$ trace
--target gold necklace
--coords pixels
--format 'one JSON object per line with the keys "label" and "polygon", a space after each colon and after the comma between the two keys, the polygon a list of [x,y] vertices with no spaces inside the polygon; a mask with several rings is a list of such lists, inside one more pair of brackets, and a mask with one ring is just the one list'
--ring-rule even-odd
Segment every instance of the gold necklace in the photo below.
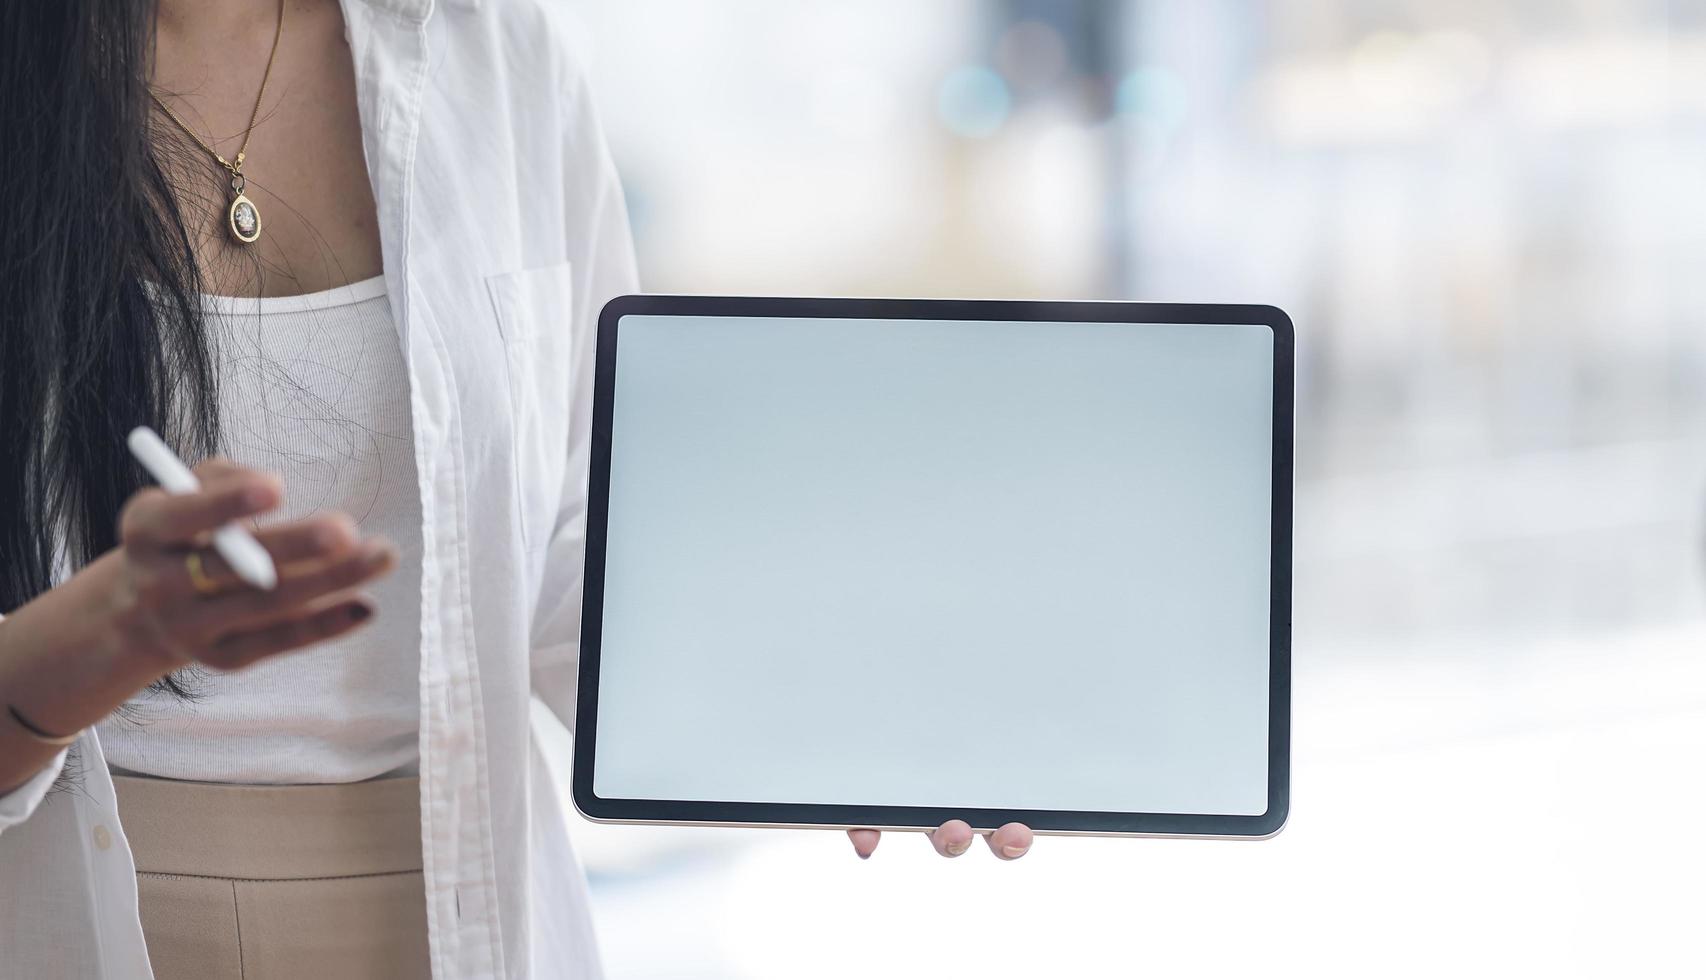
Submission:
{"label": "gold necklace", "polygon": [[282,35],[286,0],[280,0],[274,39],[261,84],[250,119],[243,135],[243,141],[234,161],[228,161],[194,131],[156,94],[150,89],[150,96],[172,121],[208,153],[230,174],[233,197],[227,210],[227,223],[232,235],[244,245],[257,241],[261,230],[261,219],[257,206],[245,196],[246,180],[242,171],[250,138],[255,125]]}

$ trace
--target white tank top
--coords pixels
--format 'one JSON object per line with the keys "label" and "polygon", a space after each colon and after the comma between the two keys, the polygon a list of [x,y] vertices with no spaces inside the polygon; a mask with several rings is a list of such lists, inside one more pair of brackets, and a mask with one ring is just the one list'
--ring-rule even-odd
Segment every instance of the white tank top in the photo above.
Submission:
{"label": "white tank top", "polygon": [[385,535],[401,553],[397,570],[368,589],[378,605],[375,619],[352,635],[308,650],[276,657],[236,673],[201,672],[187,681],[196,698],[187,701],[165,694],[145,694],[97,729],[108,759],[116,770],[174,779],[275,784],[346,782],[417,771],[421,519],[413,445],[407,374],[382,277],[318,293],[262,300],[204,296],[209,331],[217,346],[222,453],[241,464],[279,474],[284,488],[283,507],[260,523],[299,519],[318,511],[341,510],[355,519],[364,535]]}

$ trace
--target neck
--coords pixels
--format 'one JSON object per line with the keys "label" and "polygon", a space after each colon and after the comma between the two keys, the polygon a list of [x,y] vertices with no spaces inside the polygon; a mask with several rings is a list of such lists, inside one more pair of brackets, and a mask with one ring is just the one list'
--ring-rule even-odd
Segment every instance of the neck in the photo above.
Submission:
{"label": "neck", "polygon": [[259,30],[270,31],[276,21],[281,0],[156,0],[156,29],[161,34],[179,38],[230,37]]}

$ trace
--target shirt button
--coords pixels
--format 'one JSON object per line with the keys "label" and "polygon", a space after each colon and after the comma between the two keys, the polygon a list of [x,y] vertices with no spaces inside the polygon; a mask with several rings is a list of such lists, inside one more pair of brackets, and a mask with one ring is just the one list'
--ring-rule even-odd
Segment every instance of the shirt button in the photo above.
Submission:
{"label": "shirt button", "polygon": [[112,841],[111,835],[107,827],[103,825],[97,825],[93,831],[93,838],[95,846],[100,850],[105,851],[111,847]]}

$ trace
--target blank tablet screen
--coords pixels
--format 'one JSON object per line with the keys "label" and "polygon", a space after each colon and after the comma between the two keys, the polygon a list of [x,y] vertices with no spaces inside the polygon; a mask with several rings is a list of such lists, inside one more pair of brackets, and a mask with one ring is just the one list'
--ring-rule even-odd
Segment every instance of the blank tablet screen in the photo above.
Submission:
{"label": "blank tablet screen", "polygon": [[803,317],[622,315],[609,417],[608,513],[604,530],[593,792],[602,799],[1254,815],[1269,809],[1270,630],[1276,332],[1269,325]]}

